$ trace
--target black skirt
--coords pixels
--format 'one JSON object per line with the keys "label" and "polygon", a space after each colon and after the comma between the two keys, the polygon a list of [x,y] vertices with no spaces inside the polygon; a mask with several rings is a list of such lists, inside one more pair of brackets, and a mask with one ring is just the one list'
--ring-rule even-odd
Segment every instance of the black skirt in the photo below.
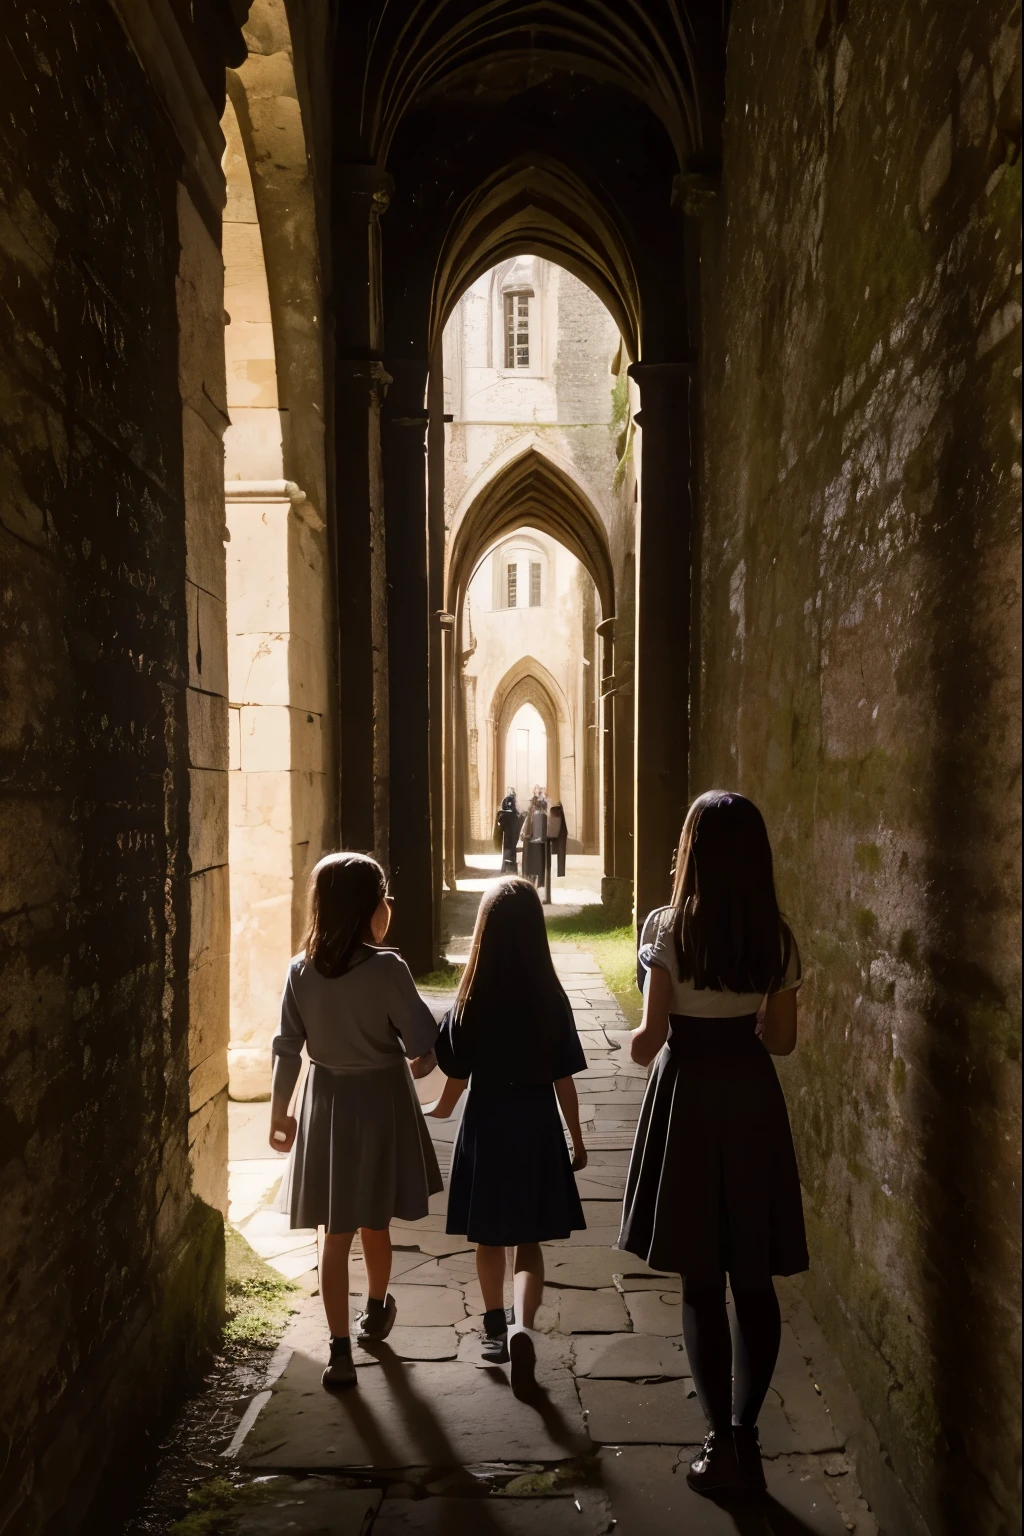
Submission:
{"label": "black skirt", "polygon": [[466,1236],[470,1242],[499,1246],[559,1240],[586,1226],[552,1084],[519,1086],[483,1091],[471,1089],[455,1145],[449,1189],[446,1232]]}
{"label": "black skirt", "polygon": [[756,1016],[705,1020],[671,1014],[669,1041],[656,1060],[644,1099],[629,1168],[618,1247],[645,1259],[655,1269],[680,1273],[693,1287],[720,1285],[727,1271],[735,1287],[762,1287],[775,1275],[790,1275],[807,1269],[808,1261],[798,1172],[785,1102],[772,1059],[756,1035]]}

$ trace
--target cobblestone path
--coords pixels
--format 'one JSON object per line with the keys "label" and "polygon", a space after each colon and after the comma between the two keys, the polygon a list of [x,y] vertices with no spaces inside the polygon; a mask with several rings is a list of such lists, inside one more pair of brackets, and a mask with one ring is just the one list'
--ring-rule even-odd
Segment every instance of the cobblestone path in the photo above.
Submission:
{"label": "cobblestone path", "polygon": [[[628,1156],[647,1074],[629,1061],[625,1023],[591,956],[570,945],[553,945],[556,965],[573,1005],[589,1068],[577,1081],[590,1165],[577,1179],[589,1227],[566,1242],[545,1245],[547,1276],[536,1396],[523,1402],[512,1395],[507,1369],[477,1366],[482,1303],[470,1246],[444,1232],[445,1195],[436,1196],[425,1221],[392,1225],[398,1322],[386,1344],[358,1354],[359,1388],[333,1396],[319,1386],[329,1341],[315,1284],[315,1233],[288,1233],[284,1218],[257,1205],[268,1162],[258,1157],[233,1163],[233,1215],[254,1247],[310,1292],[284,1338],[267,1384],[244,1417],[229,1452],[238,1468],[267,1479],[264,1498],[240,1518],[239,1534],[286,1531],[299,1536],[512,1536],[523,1531],[539,1536],[680,1536],[875,1536],[877,1527],[859,1495],[845,1450],[856,1410],[796,1285],[780,1283],[784,1322],[781,1358],[761,1423],[771,1499],[765,1509],[729,1509],[690,1492],[682,1474],[705,1429],[682,1347],[679,1280],[613,1249]],[[458,1126],[454,1121],[429,1123],[445,1173]],[[352,1269],[353,1293],[362,1295],[366,1279],[357,1254]],[[429,1078],[420,1097],[437,1096]]]}

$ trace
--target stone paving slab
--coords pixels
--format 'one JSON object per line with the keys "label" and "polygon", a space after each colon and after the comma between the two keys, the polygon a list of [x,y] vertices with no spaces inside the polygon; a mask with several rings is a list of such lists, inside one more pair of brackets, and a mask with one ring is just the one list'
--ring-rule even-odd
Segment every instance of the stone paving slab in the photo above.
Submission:
{"label": "stone paving slab", "polygon": [[824,1479],[819,1472],[810,1472],[783,1459],[764,1465],[770,1500],[766,1513],[771,1530],[779,1536],[846,1536],[846,1524],[829,1493]]}
{"label": "stone paving slab", "polygon": [[606,1497],[589,1490],[576,1498],[525,1499],[495,1495],[485,1498],[455,1498],[437,1497],[421,1500],[389,1498],[384,1501],[373,1526],[373,1536],[604,1536],[610,1527],[610,1512]]}
{"label": "stone paving slab", "polygon": [[662,1445],[606,1447],[599,1452],[600,1483],[610,1497],[616,1519],[615,1536],[772,1536],[766,1520],[750,1507],[735,1512],[693,1492],[684,1480],[689,1458],[675,1445]]}
{"label": "stone paving slab", "polygon": [[[455,1360],[459,1351],[459,1336],[453,1327],[423,1325],[415,1326],[396,1323],[386,1341],[389,1350],[401,1360],[412,1361],[436,1361]],[[376,1346],[357,1347],[353,1348],[353,1358],[357,1366],[379,1365],[379,1353]]]}
{"label": "stone paving slab", "polygon": [[629,1320],[621,1295],[613,1288],[596,1290],[570,1289],[559,1292],[547,1290],[545,1302],[537,1312],[537,1329],[570,1335],[577,1333],[620,1333],[629,1327]]}
{"label": "stone paving slab", "polygon": [[450,1468],[485,1462],[556,1462],[582,1454],[587,1441],[571,1373],[559,1364],[538,1368],[542,1391],[528,1403],[516,1399],[502,1370],[480,1370],[463,1363],[403,1363],[379,1345],[381,1369],[360,1371],[358,1387],[338,1394],[324,1392],[320,1382],[326,1352],[316,1357],[296,1350],[241,1449],[240,1458],[251,1468],[313,1469],[372,1468],[380,1470],[422,1466]]}
{"label": "stone paving slab", "polygon": [[577,1378],[634,1380],[685,1377],[690,1375],[682,1338],[670,1339],[630,1333],[613,1335],[576,1336],[572,1342],[573,1369]]}
{"label": "stone paving slab", "polygon": [[404,1326],[449,1326],[465,1318],[467,1312],[462,1289],[454,1287],[408,1285],[402,1282],[389,1286],[390,1293],[394,1296],[398,1306],[398,1313]]}
{"label": "stone paving slab", "polygon": [[242,1510],[232,1528],[237,1536],[281,1536],[285,1531],[290,1536],[368,1536],[373,1519],[381,1504],[382,1494],[376,1489],[356,1490],[340,1488],[319,1479],[279,1478],[256,1492],[260,1502]]}
{"label": "stone paving slab", "polygon": [[562,1245],[546,1245],[546,1282],[552,1286],[589,1288],[606,1287],[615,1284],[615,1277],[622,1274],[648,1276],[654,1273],[643,1261],[630,1254],[616,1250],[599,1248],[581,1250]]}
{"label": "stone paving slab", "polygon": [[634,1332],[672,1337],[678,1335],[681,1329],[681,1293],[646,1290],[630,1290],[625,1297]]}
{"label": "stone paving slab", "polygon": [[706,1423],[690,1378],[649,1383],[614,1380],[593,1380],[585,1378],[578,1382],[580,1398],[587,1416],[588,1433],[594,1442],[609,1444],[645,1443],[656,1444],[663,1441],[669,1432],[679,1444],[697,1444],[704,1439]]}

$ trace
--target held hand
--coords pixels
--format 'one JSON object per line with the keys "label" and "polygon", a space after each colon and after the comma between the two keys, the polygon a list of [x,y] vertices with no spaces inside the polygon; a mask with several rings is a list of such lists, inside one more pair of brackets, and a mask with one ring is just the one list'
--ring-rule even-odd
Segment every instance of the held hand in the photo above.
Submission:
{"label": "held hand", "polygon": [[297,1128],[297,1122],[294,1116],[287,1115],[271,1119],[269,1142],[272,1149],[277,1152],[284,1153],[290,1152],[295,1139]]}
{"label": "held hand", "polygon": [[412,1076],[416,1080],[426,1077],[437,1066],[436,1053],[432,1050],[419,1057],[410,1059],[409,1065]]}
{"label": "held hand", "polygon": [[574,1143],[574,1154],[571,1165],[571,1169],[573,1173],[579,1172],[587,1166],[588,1160],[588,1154],[581,1142],[577,1147]]}

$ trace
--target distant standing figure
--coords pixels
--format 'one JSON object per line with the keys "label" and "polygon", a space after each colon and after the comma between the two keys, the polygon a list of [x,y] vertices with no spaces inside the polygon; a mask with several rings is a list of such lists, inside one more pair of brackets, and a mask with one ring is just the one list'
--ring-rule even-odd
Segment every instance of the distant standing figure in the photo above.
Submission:
{"label": "distant standing figure", "polygon": [[[357,1383],[350,1345],[348,1259],[353,1236],[359,1229],[367,1273],[368,1301],[356,1318],[355,1336],[358,1342],[383,1340],[393,1327],[397,1308],[388,1290],[391,1267],[390,1220],[414,1221],[428,1214],[428,1196],[444,1188],[410,1075],[419,1077],[432,1070],[438,1027],[399,954],[381,949],[391,918],[382,867],[366,855],[336,852],[320,860],[310,876],[307,936],[303,952],[291,962],[284,985],[279,1030],[274,1039],[270,1146],[276,1151],[294,1151],[289,1169],[291,1228],[325,1228],[320,1290],[331,1334],[330,1362],[321,1379],[332,1390]],[[299,1073],[303,1045],[310,1060],[298,1120],[287,1112]]]}
{"label": "distant standing figure", "polygon": [[524,845],[523,874],[536,886],[545,881],[547,854],[547,820],[548,804],[544,788],[536,785],[526,815],[523,836]]}
{"label": "distant standing figure", "polygon": [[[553,967],[540,899],[529,881],[507,878],[492,888],[481,901],[469,958],[454,1006],[442,1021],[436,1059],[449,1079],[431,1116],[448,1119],[471,1078],[470,1093],[454,1150],[446,1230],[477,1244],[477,1268],[485,1309],[481,1356],[490,1365],[511,1359],[513,1389],[522,1390],[532,1383],[536,1349],[530,1335],[545,1284],[541,1242],[563,1240],[586,1225],[573,1173],[587,1165],[573,1075],[587,1068],[570,1005]],[[509,1335],[504,1303],[505,1249],[514,1247],[515,1332]],[[559,1104],[573,1142],[571,1165],[558,1112]]]}
{"label": "distant standing figure", "polygon": [[[771,1058],[795,1049],[801,967],[796,942],[778,909],[768,834],[759,810],[743,796],[715,791],[699,797],[690,808],[680,837],[671,905],[645,927],[640,966],[647,966],[642,1024],[630,1043],[633,1061],[654,1067],[642,1106],[629,1168],[618,1247],[642,1257],[656,1269],[680,1272],[683,1282],[683,1330],[690,1369],[709,1428],[704,1446],[691,1464],[687,1481],[699,1492],[765,1493],[756,1423],[775,1368],[782,1326],[772,1276],[794,1274],[809,1267],[799,1181],[786,1104]],[[728,1274],[734,1306],[734,1336],[731,1340],[725,1289]]]}
{"label": "distant standing figure", "polygon": [[500,841],[502,857],[501,874],[518,874],[517,857],[518,842],[525,818],[523,813],[519,812],[514,788],[510,786],[508,792],[502,803],[496,818],[496,834]]}

